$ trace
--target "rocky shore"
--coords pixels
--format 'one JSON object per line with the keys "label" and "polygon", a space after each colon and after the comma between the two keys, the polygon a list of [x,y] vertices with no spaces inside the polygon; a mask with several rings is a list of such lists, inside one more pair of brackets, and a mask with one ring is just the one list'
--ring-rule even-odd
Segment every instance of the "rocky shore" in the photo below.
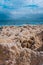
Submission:
{"label": "rocky shore", "polygon": [[23,26],[4,26],[0,27],[0,65],[43,65],[43,25],[34,25],[36,26],[30,25],[25,25]]}

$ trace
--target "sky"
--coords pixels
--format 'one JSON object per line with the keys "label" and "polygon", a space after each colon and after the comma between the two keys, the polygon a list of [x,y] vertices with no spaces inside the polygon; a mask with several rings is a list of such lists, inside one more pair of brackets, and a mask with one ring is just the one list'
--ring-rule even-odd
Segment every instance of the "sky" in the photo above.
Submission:
{"label": "sky", "polygon": [[[22,17],[26,17],[24,16],[28,17],[29,14],[35,14],[39,13],[37,14],[43,13],[43,0],[0,0],[0,12],[1,16],[0,17],[1,20],[5,13],[5,17],[7,14],[7,17],[5,18],[12,19],[10,18],[14,19],[17,19]],[[32,5],[34,6],[29,6]],[[3,19],[5,19],[4,17]],[[1,14],[1,13],[2,13],[3,14]]]}
{"label": "sky", "polygon": [[43,0],[0,0],[0,4],[2,5],[11,6],[9,7],[13,6],[15,7],[19,6],[17,7],[21,6],[25,6],[31,4],[32,4],[32,2],[36,4],[41,7],[43,7]]}

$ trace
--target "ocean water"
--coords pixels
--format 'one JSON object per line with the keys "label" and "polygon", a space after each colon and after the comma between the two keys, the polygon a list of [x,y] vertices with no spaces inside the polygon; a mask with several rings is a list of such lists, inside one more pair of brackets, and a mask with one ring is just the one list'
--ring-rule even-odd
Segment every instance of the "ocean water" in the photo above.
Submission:
{"label": "ocean water", "polygon": [[[24,1],[18,0],[13,0],[15,1],[9,0],[0,0],[0,25],[17,25],[30,24],[36,25],[37,24],[43,24],[43,3],[42,5],[43,1],[42,0],[37,0],[39,1],[35,0],[35,4],[33,1],[33,5],[31,2],[30,4],[28,0],[22,0]],[[40,1],[41,3],[38,2]],[[31,1],[32,0],[30,0],[30,1]],[[36,3],[36,1],[37,1],[37,2]]]}

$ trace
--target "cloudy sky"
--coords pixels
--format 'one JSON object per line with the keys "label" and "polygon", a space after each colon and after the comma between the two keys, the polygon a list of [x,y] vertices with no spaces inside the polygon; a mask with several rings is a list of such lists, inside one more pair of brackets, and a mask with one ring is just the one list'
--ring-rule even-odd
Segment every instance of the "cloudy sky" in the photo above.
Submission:
{"label": "cloudy sky", "polygon": [[41,7],[43,7],[43,0],[0,0],[0,3],[1,5],[12,6],[14,5],[14,7],[20,6],[24,6],[27,5],[32,4],[32,2],[40,6]]}
{"label": "cloudy sky", "polygon": [[[11,19],[15,18],[13,19],[19,19],[17,18],[23,17],[28,14],[30,13],[31,15],[31,13],[34,14],[35,12],[35,14],[39,13],[43,13],[43,0],[0,0],[0,12],[4,12],[2,13],[7,14],[8,18],[13,18]],[[0,18],[1,20],[1,15],[3,18],[3,14],[1,14]],[[29,5],[33,5],[34,6],[29,6]]]}

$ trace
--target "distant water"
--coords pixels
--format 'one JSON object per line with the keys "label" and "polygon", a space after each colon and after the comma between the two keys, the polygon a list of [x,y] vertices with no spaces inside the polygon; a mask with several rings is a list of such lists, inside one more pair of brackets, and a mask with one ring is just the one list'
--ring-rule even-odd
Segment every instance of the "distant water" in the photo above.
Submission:
{"label": "distant water", "polygon": [[43,20],[39,19],[41,20],[35,20],[31,19],[29,20],[0,20],[0,24],[1,26],[4,25],[18,25],[29,24],[36,25],[43,24]]}
{"label": "distant water", "polygon": [[7,14],[7,16],[4,14],[3,13],[0,17],[1,18],[0,21],[0,25],[18,25],[29,24],[33,24],[34,25],[39,24],[43,24],[43,14],[28,14],[25,16],[21,17],[17,19],[13,19],[15,18],[11,19],[13,18],[8,19],[9,16]]}

